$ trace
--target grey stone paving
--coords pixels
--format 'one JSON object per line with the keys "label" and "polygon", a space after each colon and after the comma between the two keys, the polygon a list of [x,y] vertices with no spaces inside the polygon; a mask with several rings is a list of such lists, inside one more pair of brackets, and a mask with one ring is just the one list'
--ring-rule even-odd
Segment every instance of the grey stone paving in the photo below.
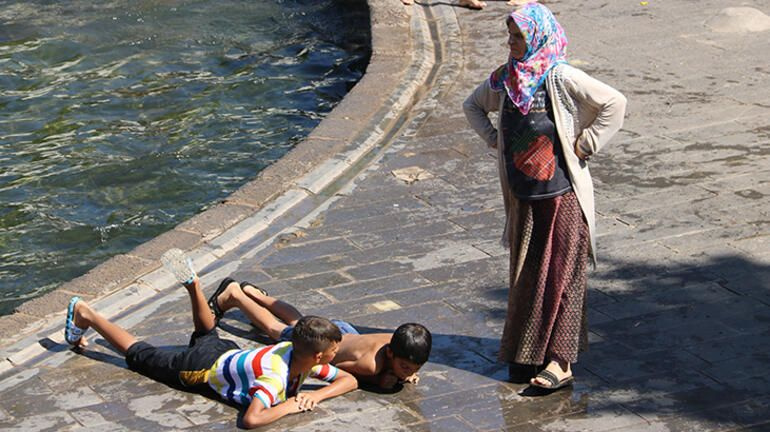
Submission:
{"label": "grey stone paving", "polygon": [[[389,395],[359,391],[325,402],[315,412],[287,417],[263,430],[492,431],[755,431],[770,430],[770,383],[767,375],[770,340],[770,62],[770,32],[717,32],[707,25],[731,2],[674,0],[642,2],[548,1],[569,35],[572,62],[627,94],[630,104],[624,129],[591,164],[597,192],[599,264],[589,279],[590,350],[577,363],[575,388],[540,397],[530,396],[525,386],[506,383],[506,368],[495,361],[505,313],[508,254],[498,244],[503,218],[494,158],[465,123],[460,103],[505,55],[504,2],[493,2],[481,13],[454,7],[451,2],[430,0],[412,7],[425,9],[433,25],[440,57],[432,83],[391,143],[305,223],[288,230],[267,248],[239,248],[203,270],[208,293],[217,279],[227,274],[261,283],[270,293],[297,305],[304,312],[346,319],[368,329],[391,329],[406,321],[422,321],[433,331],[435,347],[429,364],[424,367],[420,384]],[[0,374],[0,430],[191,430],[234,429],[237,409],[203,396],[171,389],[128,371],[123,360],[96,340],[94,348],[79,356],[54,341],[42,342],[43,353]],[[157,345],[184,345],[190,329],[187,296],[179,289],[148,293],[148,299],[116,315],[120,323]],[[242,315],[230,312],[221,325],[242,345],[255,345],[257,336]],[[413,166],[426,170],[434,177],[408,184],[391,175],[393,170]],[[768,2],[751,0],[739,3],[770,14]]]}

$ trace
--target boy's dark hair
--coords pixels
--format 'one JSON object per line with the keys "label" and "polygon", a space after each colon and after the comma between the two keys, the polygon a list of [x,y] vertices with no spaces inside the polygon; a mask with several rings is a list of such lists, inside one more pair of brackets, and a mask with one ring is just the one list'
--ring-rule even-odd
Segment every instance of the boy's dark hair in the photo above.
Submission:
{"label": "boy's dark hair", "polygon": [[335,324],[325,318],[314,316],[304,316],[298,320],[294,327],[292,335],[292,341],[295,352],[301,355],[310,355],[325,351],[334,342],[340,342],[342,338],[340,330]]}
{"label": "boy's dark hair", "polygon": [[389,345],[394,356],[404,359],[416,364],[421,365],[427,362],[430,354],[432,343],[432,337],[430,332],[425,326],[415,323],[404,323],[395,330]]}

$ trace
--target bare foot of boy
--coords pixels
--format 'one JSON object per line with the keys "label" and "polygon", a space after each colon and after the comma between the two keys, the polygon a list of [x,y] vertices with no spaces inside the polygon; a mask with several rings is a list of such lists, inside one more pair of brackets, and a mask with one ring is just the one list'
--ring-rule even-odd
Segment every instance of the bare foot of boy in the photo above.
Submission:
{"label": "bare foot of boy", "polygon": [[224,291],[221,292],[217,298],[217,304],[222,312],[224,312],[228,310],[238,306],[239,302],[237,299],[241,296],[245,295],[242,290],[239,284],[233,281],[234,282],[229,283]]}
{"label": "bare foot of boy", "polygon": [[260,299],[268,296],[267,292],[260,288],[248,282],[244,282],[241,286],[242,291],[247,295],[258,302],[260,302]]}
{"label": "bare foot of boy", "polygon": [[484,8],[487,4],[485,2],[478,0],[459,0],[459,6],[467,7],[467,8],[479,10]]}

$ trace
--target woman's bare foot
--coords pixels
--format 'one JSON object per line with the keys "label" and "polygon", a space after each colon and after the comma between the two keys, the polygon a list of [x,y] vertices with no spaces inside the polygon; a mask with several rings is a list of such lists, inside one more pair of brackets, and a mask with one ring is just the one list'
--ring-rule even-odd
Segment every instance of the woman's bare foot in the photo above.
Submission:
{"label": "woman's bare foot", "polygon": [[478,0],[459,0],[459,6],[467,7],[468,8],[472,9],[479,10],[483,9],[487,5],[485,2]]}
{"label": "woman's bare foot", "polygon": [[558,362],[551,360],[544,370],[551,374],[555,382],[548,380],[545,376],[541,376],[542,372],[530,380],[530,384],[538,387],[547,388],[559,388],[565,385],[571,381],[572,375],[570,363],[566,362]]}

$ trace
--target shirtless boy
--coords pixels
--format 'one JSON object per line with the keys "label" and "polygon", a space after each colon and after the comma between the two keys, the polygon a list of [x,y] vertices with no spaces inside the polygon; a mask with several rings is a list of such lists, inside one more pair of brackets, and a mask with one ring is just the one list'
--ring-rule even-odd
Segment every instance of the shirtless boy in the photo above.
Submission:
{"label": "shirtless boy", "polygon": [[[376,385],[384,389],[392,389],[398,382],[417,383],[419,379],[417,373],[421,366],[428,361],[431,348],[431,334],[425,327],[419,324],[409,323],[400,325],[394,333],[361,334],[349,323],[339,320],[330,320],[342,330],[342,338],[338,352],[330,363],[352,374],[360,381]],[[272,297],[255,285],[247,282],[238,283],[232,279],[226,278],[209,300],[209,305],[218,320],[226,311],[235,308],[241,310],[255,326],[265,332],[268,337],[276,341],[290,340],[294,325],[303,315],[292,305]]]}

